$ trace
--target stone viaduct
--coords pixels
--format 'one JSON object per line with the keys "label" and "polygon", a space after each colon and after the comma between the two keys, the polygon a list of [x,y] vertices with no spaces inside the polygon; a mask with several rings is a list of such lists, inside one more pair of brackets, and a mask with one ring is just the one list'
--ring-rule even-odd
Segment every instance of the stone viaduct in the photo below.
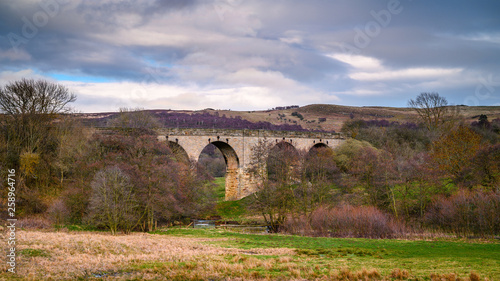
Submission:
{"label": "stone viaduct", "polygon": [[304,150],[308,151],[314,147],[327,147],[334,148],[340,144],[343,140],[340,134],[334,133],[301,132],[283,131],[257,130],[238,130],[216,129],[184,129],[174,128],[170,129],[157,129],[158,137],[159,141],[168,142],[173,151],[182,157],[187,160],[197,161],[202,151],[207,145],[212,144],[216,146],[223,154],[226,163],[225,200],[237,200],[256,192],[256,185],[252,180],[248,172],[251,161],[252,148],[261,140],[265,139],[276,144],[283,144],[290,145],[298,150]]}

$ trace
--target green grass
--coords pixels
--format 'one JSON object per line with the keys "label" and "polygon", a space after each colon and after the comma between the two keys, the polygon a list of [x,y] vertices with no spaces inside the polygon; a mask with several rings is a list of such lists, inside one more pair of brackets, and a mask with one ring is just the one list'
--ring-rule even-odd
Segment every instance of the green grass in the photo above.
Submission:
{"label": "green grass", "polygon": [[28,248],[20,251],[20,254],[25,256],[28,257],[50,257],[50,255],[46,250],[36,249],[32,249]]}
{"label": "green grass", "polygon": [[207,238],[229,238],[206,242],[225,247],[245,249],[260,248],[291,248],[295,251],[294,262],[304,265],[317,266],[334,265],[338,267],[344,266],[354,270],[359,270],[363,268],[377,268],[383,276],[389,276],[392,270],[398,268],[408,270],[412,276],[426,279],[433,273],[445,274],[454,273],[463,278],[469,276],[470,272],[474,271],[482,277],[487,277],[491,280],[500,280],[500,243],[496,241],[462,240],[454,239],[429,241],[417,240],[408,240],[321,238],[280,235],[256,235],[230,232],[219,230],[177,229],[170,229],[164,232],[155,232],[167,235]]}
{"label": "green grass", "polygon": [[230,220],[241,221],[246,214],[246,208],[245,199],[234,201],[225,201],[225,177],[217,177],[213,182],[215,189],[218,201],[216,207],[217,215],[221,216],[223,220]]}
{"label": "green grass", "polygon": [[240,200],[238,201],[231,201],[219,202],[216,206],[216,210],[218,215],[222,217],[225,220],[241,220],[242,216],[247,213],[246,212],[246,208],[245,207]]}
{"label": "green grass", "polygon": [[215,181],[211,182],[215,185],[216,195],[218,199],[218,202],[221,202],[225,200],[225,177],[218,177],[213,180]]}
{"label": "green grass", "polygon": [[69,231],[89,231],[102,232],[106,232],[110,230],[106,229],[100,229],[94,226],[87,225],[83,225],[69,224],[67,225],[54,225],[54,228],[57,230],[65,229]]}

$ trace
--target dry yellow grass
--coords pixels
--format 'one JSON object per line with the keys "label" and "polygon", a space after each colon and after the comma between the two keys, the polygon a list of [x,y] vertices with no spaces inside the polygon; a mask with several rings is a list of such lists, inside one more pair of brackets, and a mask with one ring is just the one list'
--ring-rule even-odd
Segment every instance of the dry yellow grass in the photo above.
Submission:
{"label": "dry yellow grass", "polygon": [[[192,280],[395,280],[407,280],[413,277],[410,271],[396,268],[388,276],[383,276],[379,270],[368,265],[368,269],[362,268],[357,271],[352,270],[352,264],[344,263],[344,259],[333,259],[328,261],[297,255],[293,249],[283,248],[247,249],[225,248],[209,243],[215,240],[225,240],[229,238],[220,238],[182,237],[141,233],[114,236],[107,233],[87,232],[59,232],[29,231],[17,230],[17,249],[18,257],[16,271],[16,275],[6,272],[7,266],[4,260],[0,261],[0,280],[76,280]],[[436,274],[430,276],[432,280],[482,280],[478,274],[472,273],[468,278],[460,279],[455,273],[443,274]],[[3,237],[0,246],[4,249],[8,248]]]}
{"label": "dry yellow grass", "polygon": [[[20,278],[33,280],[52,279],[74,279],[80,277],[94,277],[98,274],[111,272],[116,273],[125,269],[146,264],[158,264],[161,268],[161,264],[175,264],[183,266],[170,269],[163,269],[164,273],[178,274],[196,271],[203,275],[207,273],[218,275],[222,275],[228,272],[239,272],[262,265],[259,259],[243,256],[248,250],[224,248],[209,245],[202,243],[211,239],[199,238],[185,238],[139,233],[115,236],[104,233],[74,233],[30,231],[18,231],[18,247],[17,274]],[[290,255],[294,252],[289,249],[252,249],[252,253],[259,255]],[[159,278],[152,265],[152,270],[141,272],[139,278]],[[28,256],[21,254],[28,249],[44,251],[45,256]],[[244,263],[228,264],[225,257],[231,256],[241,259],[246,259]],[[4,272],[8,268],[3,261],[0,269]],[[125,277],[128,279],[137,274],[129,274]],[[117,278],[122,274],[115,274]]]}

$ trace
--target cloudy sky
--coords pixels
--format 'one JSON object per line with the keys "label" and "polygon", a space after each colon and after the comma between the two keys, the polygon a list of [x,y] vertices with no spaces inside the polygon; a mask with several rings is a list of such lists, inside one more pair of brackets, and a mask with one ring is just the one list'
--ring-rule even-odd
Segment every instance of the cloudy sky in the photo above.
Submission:
{"label": "cloudy sky", "polygon": [[267,109],[277,106],[322,103],[361,106],[406,106],[408,100],[423,92],[437,92],[453,104],[478,105],[500,105],[500,1],[338,0],[267,0],[108,0],[104,1],[62,0],[0,0],[0,85],[23,77],[48,79],[67,86],[79,96],[73,107],[80,112],[116,111],[121,107],[138,107],[152,109],[200,109],[207,108],[241,110]]}

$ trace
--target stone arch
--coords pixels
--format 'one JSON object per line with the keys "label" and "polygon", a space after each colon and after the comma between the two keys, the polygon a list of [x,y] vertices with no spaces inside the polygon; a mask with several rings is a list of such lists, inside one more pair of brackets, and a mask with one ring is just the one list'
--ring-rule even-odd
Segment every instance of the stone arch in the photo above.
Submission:
{"label": "stone arch", "polygon": [[190,160],[189,156],[185,149],[180,145],[176,142],[171,141],[167,141],[167,143],[177,160],[183,162],[188,163]]}
{"label": "stone arch", "polygon": [[328,148],[330,147],[326,144],[322,142],[319,142],[315,144],[311,147],[311,149],[316,148]]}
{"label": "stone arch", "polygon": [[214,141],[209,143],[217,147],[222,153],[226,164],[225,187],[225,200],[234,200],[238,199],[238,172],[240,165],[240,161],[238,156],[236,152],[232,146],[225,142],[219,141]]}
{"label": "stone arch", "polygon": [[239,160],[238,156],[236,152],[228,143],[220,141],[213,141],[209,143],[212,144],[218,148],[222,153],[224,157],[226,163],[229,168],[233,168],[237,169],[239,166]]}
{"label": "stone arch", "polygon": [[306,159],[307,159],[317,154],[318,153],[322,153],[317,151],[319,149],[327,149],[329,152],[334,150],[327,144],[322,142],[315,142],[315,144],[314,145],[310,147],[310,149],[306,151],[306,156],[305,154]]}
{"label": "stone arch", "polygon": [[330,146],[322,142],[317,142],[319,143],[315,143],[307,152],[308,156],[309,155],[316,149],[322,148],[333,149]]}
{"label": "stone arch", "polygon": [[278,149],[284,150],[290,152],[288,153],[293,153],[294,156],[299,157],[299,150],[290,142],[284,140],[282,141],[278,141],[271,149],[271,151]]}
{"label": "stone arch", "polygon": [[272,150],[277,148],[282,149],[289,149],[293,151],[298,153],[298,152],[296,148],[292,143],[285,140],[279,141],[277,139],[276,144],[270,149]]}

